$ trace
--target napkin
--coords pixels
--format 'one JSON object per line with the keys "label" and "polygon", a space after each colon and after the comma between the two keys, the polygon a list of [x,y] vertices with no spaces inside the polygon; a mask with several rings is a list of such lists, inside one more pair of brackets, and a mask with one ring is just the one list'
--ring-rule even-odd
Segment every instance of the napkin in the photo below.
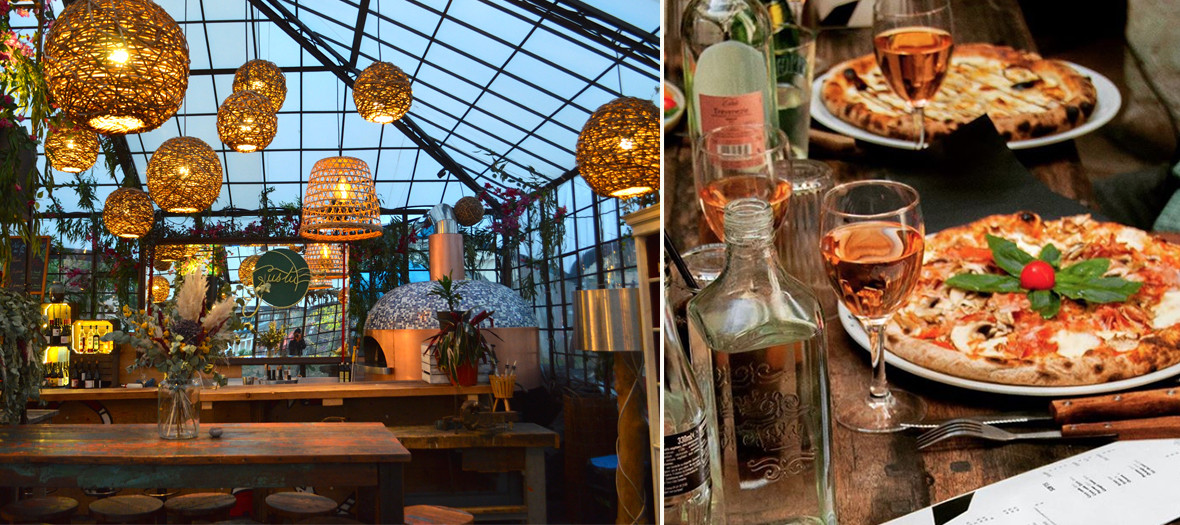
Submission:
{"label": "napkin", "polygon": [[904,165],[891,170],[891,178],[913,186],[920,193],[927,232],[933,232],[971,222],[990,215],[1032,211],[1046,220],[1080,214],[1090,214],[1100,221],[1106,219],[1080,203],[1052,191],[1025,168],[1009,148],[985,114],[920,152],[895,152],[886,155],[905,154]]}

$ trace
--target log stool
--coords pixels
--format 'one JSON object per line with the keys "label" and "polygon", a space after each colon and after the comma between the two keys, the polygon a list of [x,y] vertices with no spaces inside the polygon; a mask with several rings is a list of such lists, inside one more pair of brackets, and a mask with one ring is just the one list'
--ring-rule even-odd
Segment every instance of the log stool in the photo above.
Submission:
{"label": "log stool", "polygon": [[282,492],[269,495],[264,499],[269,511],[280,517],[295,520],[299,520],[327,515],[337,507],[337,503],[332,499],[311,493],[295,492]]}
{"label": "log stool", "polygon": [[314,525],[334,525],[338,524],[342,525],[359,524],[357,525],[364,523],[344,516],[343,516],[319,516],[321,517],[309,518],[296,522],[301,525],[305,524]]}
{"label": "log stool", "polygon": [[45,522],[58,523],[69,523],[69,519],[77,510],[79,502],[72,498],[55,496],[33,498],[17,501],[4,506],[0,511],[0,518],[10,523],[41,523]]}
{"label": "log stool", "polygon": [[98,523],[155,523],[163,504],[158,499],[142,495],[127,495],[110,497],[98,500],[90,504],[88,508],[90,515],[94,517]]}
{"label": "log stool", "polygon": [[261,523],[247,517],[242,516],[226,520],[221,521],[213,522],[213,525],[261,525]]}
{"label": "log stool", "polygon": [[474,516],[470,513],[450,507],[426,505],[415,505],[404,508],[405,521],[407,525],[445,524],[450,525],[470,524],[474,522]]}
{"label": "log stool", "polygon": [[228,514],[237,502],[237,498],[231,494],[223,493],[193,493],[171,498],[164,505],[168,514],[174,516],[179,523],[190,523],[196,519],[212,521],[229,518]]}

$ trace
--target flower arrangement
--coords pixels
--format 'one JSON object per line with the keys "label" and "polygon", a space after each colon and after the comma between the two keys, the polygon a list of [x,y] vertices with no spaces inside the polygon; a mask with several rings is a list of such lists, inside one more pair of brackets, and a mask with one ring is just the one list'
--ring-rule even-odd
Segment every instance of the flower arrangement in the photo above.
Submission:
{"label": "flower arrangement", "polygon": [[284,340],[288,326],[285,323],[280,327],[278,323],[273,322],[269,325],[268,330],[260,332],[256,330],[254,332],[257,343],[263,346],[267,350],[266,357],[271,357],[274,351]]}
{"label": "flower arrangement", "polygon": [[44,340],[38,332],[44,321],[38,301],[31,296],[6,289],[0,289],[0,424],[15,424],[23,419],[28,400],[39,396],[40,385],[44,376],[44,368],[42,364]]}

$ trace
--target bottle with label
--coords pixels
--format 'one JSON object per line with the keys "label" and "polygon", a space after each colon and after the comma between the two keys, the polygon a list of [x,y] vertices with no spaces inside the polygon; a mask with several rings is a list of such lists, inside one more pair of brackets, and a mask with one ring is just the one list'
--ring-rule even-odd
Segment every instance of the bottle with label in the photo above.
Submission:
{"label": "bottle with label", "polygon": [[55,346],[59,344],[61,333],[61,328],[60,321],[56,319],[50,321],[50,336],[51,334],[50,345]]}
{"label": "bottle with label", "polygon": [[72,330],[72,326],[69,320],[67,319],[64,324],[61,337],[60,338],[60,346],[68,347],[71,346]]}
{"label": "bottle with label", "polygon": [[101,347],[101,338],[99,334],[97,329],[95,329],[92,338],[92,350],[97,353]]}
{"label": "bottle with label", "polygon": [[699,381],[705,394],[713,397],[718,428],[725,515],[729,523],[836,523],[833,475],[831,461],[831,426],[824,323],[819,304],[808,287],[788,275],[781,266],[773,244],[771,205],[759,199],[744,198],[731,201],[725,209],[726,269],[687,304],[691,329],[703,344],[693,346],[692,364],[700,380],[710,376],[713,381]]}
{"label": "bottle with label", "polygon": [[758,0],[690,0],[683,13],[681,31],[683,46],[685,89],[690,135],[694,140],[704,132],[726,125],[778,126],[776,95],[776,79],[771,42],[772,28],[768,11]]}
{"label": "bottle with label", "polygon": [[[665,525],[683,525],[713,523],[725,524],[722,493],[713,487],[720,485],[720,471],[713,468],[719,462],[716,429],[716,419],[707,415],[705,402],[694,374],[690,367],[676,331],[667,329],[664,333],[663,423],[664,521]],[[674,326],[670,312],[665,312],[664,326]]]}
{"label": "bottle with label", "polygon": [[78,366],[76,361],[71,360],[70,371],[70,379],[69,388],[75,389],[80,388],[81,384],[81,377],[80,370]]}

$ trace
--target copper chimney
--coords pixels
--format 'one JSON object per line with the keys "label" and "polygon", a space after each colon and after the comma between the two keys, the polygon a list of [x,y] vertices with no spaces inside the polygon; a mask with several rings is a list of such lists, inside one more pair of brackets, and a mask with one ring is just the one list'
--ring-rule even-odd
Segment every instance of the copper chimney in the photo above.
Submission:
{"label": "copper chimney", "polygon": [[435,233],[428,237],[431,280],[438,280],[449,274],[452,280],[465,280],[464,267],[464,256],[463,236],[459,231],[457,222],[452,207],[446,204],[438,204],[428,212],[427,219],[435,226]]}

